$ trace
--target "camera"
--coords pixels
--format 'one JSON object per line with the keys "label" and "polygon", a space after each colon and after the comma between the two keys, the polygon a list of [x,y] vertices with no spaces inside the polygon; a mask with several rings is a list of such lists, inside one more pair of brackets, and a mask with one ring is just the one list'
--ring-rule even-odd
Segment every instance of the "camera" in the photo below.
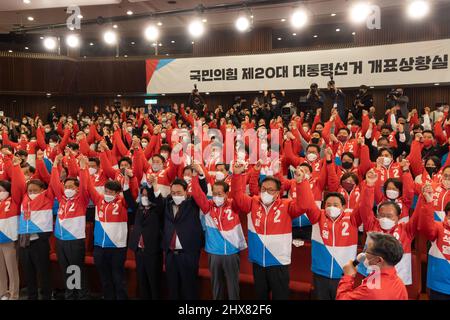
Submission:
{"label": "camera", "polygon": [[402,94],[401,92],[396,89],[391,90],[388,94],[388,99],[393,100],[395,100],[395,98],[399,98]]}
{"label": "camera", "polygon": [[281,108],[281,117],[283,121],[283,125],[286,127],[287,127],[295,111],[295,109],[292,103],[289,102]]}

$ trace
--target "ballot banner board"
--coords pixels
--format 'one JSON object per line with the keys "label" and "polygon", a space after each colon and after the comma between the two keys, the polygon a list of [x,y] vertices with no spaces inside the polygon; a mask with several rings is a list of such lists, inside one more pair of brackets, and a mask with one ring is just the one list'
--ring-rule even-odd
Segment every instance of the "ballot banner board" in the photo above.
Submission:
{"label": "ballot banner board", "polygon": [[147,94],[174,93],[183,93],[190,92],[196,83],[201,92],[227,92],[238,91],[307,89],[313,81],[323,88],[332,75],[338,87],[357,87],[363,84],[374,86],[391,86],[450,82],[448,59],[450,51],[450,39],[365,47],[357,47],[341,49],[248,55],[169,59],[146,59]]}

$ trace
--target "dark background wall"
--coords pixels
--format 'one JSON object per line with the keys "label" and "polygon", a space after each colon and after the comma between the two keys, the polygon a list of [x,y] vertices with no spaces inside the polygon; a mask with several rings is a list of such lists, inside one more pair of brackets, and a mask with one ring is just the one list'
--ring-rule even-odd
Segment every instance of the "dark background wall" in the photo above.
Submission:
{"label": "dark background wall", "polygon": [[[145,57],[116,58],[112,57],[96,58],[70,58],[62,56],[53,56],[46,54],[4,53],[0,52],[0,107],[7,115],[18,116],[26,112],[43,115],[47,112],[50,106],[55,105],[63,112],[75,112],[81,106],[90,111],[95,104],[102,106],[113,103],[114,99],[120,99],[124,105],[143,105],[145,97],[145,61]],[[450,19],[446,16],[436,16],[425,23],[412,23],[393,13],[382,16],[382,26],[381,30],[351,29],[341,26],[341,33],[345,32],[347,36],[339,35],[330,31],[337,27],[332,24],[308,27],[293,38],[289,28],[272,29],[268,28],[256,29],[246,34],[240,35],[226,31],[210,31],[207,36],[195,42],[191,56],[205,56],[261,53],[324,49],[375,45],[450,38]],[[408,87],[405,91],[410,98],[412,105],[422,108],[426,105],[433,106],[436,102],[450,102],[450,87],[442,85],[429,87]],[[233,102],[234,96],[239,95],[251,99],[260,93],[246,93],[212,94],[204,97],[211,108],[219,104],[229,107]],[[376,88],[374,92],[375,102],[378,112],[382,114],[386,94],[389,88]],[[187,100],[188,93],[182,95],[158,97],[160,103],[167,104],[173,101],[182,102]],[[287,92],[295,102],[300,96],[305,94],[305,87],[298,91]],[[346,90],[348,103],[352,100],[354,89]],[[352,30],[356,31],[356,36],[348,36]],[[320,34],[319,38],[312,38],[312,34]],[[277,41],[277,37],[283,37],[286,41]],[[50,98],[45,97],[47,92],[52,94]],[[122,98],[116,98],[117,94],[121,94]],[[433,82],[433,78],[426,81]]]}

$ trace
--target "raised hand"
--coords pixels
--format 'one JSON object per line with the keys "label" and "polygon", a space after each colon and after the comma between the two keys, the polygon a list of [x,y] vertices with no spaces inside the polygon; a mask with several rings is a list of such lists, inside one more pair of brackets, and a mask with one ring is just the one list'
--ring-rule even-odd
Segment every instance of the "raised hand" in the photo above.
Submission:
{"label": "raised hand", "polygon": [[366,175],[366,182],[368,186],[374,186],[378,179],[378,174],[376,173],[374,169],[372,169],[368,171]]}
{"label": "raised hand", "polygon": [[297,183],[301,183],[304,179],[305,181],[305,172],[300,168],[296,168],[295,173],[294,172],[295,179]]}
{"label": "raised hand", "polygon": [[331,161],[333,156],[333,150],[332,152],[331,148],[327,147],[325,150],[325,154],[326,158],[327,161]]}
{"label": "raised hand", "polygon": [[36,153],[36,156],[37,160],[43,160],[44,156],[44,152],[42,150],[38,150]]}
{"label": "raised hand", "polygon": [[427,203],[431,203],[433,201],[433,197],[434,191],[432,186],[430,183],[426,183],[423,187],[422,190],[422,194],[425,199]]}
{"label": "raised hand", "polygon": [[233,173],[236,174],[242,174],[244,172],[245,168],[244,164],[242,162],[238,161],[236,161],[233,167]]}

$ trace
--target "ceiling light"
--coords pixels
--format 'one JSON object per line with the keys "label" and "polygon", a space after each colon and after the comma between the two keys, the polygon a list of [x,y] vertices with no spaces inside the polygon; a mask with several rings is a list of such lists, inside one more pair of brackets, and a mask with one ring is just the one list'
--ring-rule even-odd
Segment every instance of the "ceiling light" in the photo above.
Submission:
{"label": "ceiling light", "polygon": [[281,22],[285,22],[286,20],[287,19],[283,18],[282,17]]}
{"label": "ceiling light", "polygon": [[28,16],[27,19],[29,21],[34,21],[34,17],[30,16]]}
{"label": "ceiling light", "polygon": [[368,87],[371,89],[372,89],[375,87],[373,86]]}
{"label": "ceiling light", "polygon": [[49,97],[51,96],[51,93],[46,93],[46,96]]}
{"label": "ceiling light", "polygon": [[206,23],[207,21],[206,17],[205,19],[204,17],[202,20],[203,23]]}
{"label": "ceiling light", "polygon": [[28,50],[29,50],[29,47],[26,47],[23,49]]}
{"label": "ceiling light", "polygon": [[134,14],[134,12],[130,10],[129,10],[125,13],[130,16]]}
{"label": "ceiling light", "polygon": [[194,40],[193,42],[192,40],[191,44],[195,44]]}
{"label": "ceiling light", "polygon": [[80,43],[80,39],[78,35],[70,34],[66,39],[66,43],[69,47],[74,48],[79,47]]}
{"label": "ceiling light", "polygon": [[76,17],[79,19],[83,19],[84,18],[83,15],[80,14]]}
{"label": "ceiling light", "polygon": [[299,9],[295,11],[294,12],[291,17],[291,25],[295,28],[300,28],[304,26],[307,23],[308,17],[305,10]]}
{"label": "ceiling light", "polygon": [[124,55],[125,58],[129,57],[127,56],[129,55]]}
{"label": "ceiling light", "polygon": [[315,38],[316,38],[319,36],[317,35],[312,36]]}
{"label": "ceiling light", "polygon": [[175,40],[172,40],[171,43],[175,43]]}
{"label": "ceiling light", "polygon": [[357,23],[361,23],[367,20],[367,18],[371,12],[371,8],[369,4],[364,2],[360,2],[351,7],[350,12],[350,18],[352,22]]}
{"label": "ceiling light", "polygon": [[283,39],[280,37],[278,37],[277,40],[280,41]]}
{"label": "ceiling light", "polygon": [[12,50],[8,50],[9,53],[12,53],[14,51]]}
{"label": "ceiling light", "polygon": [[434,83],[435,86],[439,86],[441,84],[439,83]]}
{"label": "ceiling light", "polygon": [[340,32],[340,28],[338,28],[337,27],[336,32]]}
{"label": "ceiling light", "polygon": [[89,43],[90,46],[94,46],[94,43],[92,42]]}
{"label": "ceiling light", "polygon": [[244,32],[248,30],[249,30],[250,26],[250,20],[245,16],[241,16],[236,20],[235,25],[236,29],[240,32]]}
{"label": "ceiling light", "polygon": [[144,33],[145,37],[148,41],[156,41],[159,37],[159,28],[153,25],[151,25],[146,28]]}
{"label": "ceiling light", "polygon": [[336,13],[331,13],[332,18],[333,17],[336,16]]}
{"label": "ceiling light", "polygon": [[122,95],[121,94],[117,94],[117,97],[121,97]]}
{"label": "ceiling light", "polygon": [[23,0],[23,3],[25,4],[29,4],[32,2],[29,0]]}
{"label": "ceiling light", "polygon": [[135,45],[135,42],[133,41],[132,40],[131,45]]}
{"label": "ceiling light", "polygon": [[202,36],[205,30],[204,31],[204,26],[202,22],[198,20],[194,20],[189,24],[188,29],[189,32],[192,37],[197,38]]}
{"label": "ceiling light", "polygon": [[352,32],[352,35],[356,35],[356,32]]}
{"label": "ceiling light", "polygon": [[160,48],[162,45],[162,43],[157,44],[159,45]]}
{"label": "ceiling light", "polygon": [[115,23],[113,26],[114,29],[117,29],[118,27],[117,23],[116,25]]}
{"label": "ceiling light", "polygon": [[160,20],[157,24],[158,26],[162,26],[163,24]]}
{"label": "ceiling light", "polygon": [[296,33],[292,33],[293,37],[294,36],[298,35]]}
{"label": "ceiling light", "polygon": [[42,40],[45,38],[42,36],[39,38]]}
{"label": "ceiling light", "polygon": [[47,37],[46,39],[45,37],[43,43],[45,48],[48,50],[54,50],[56,48],[57,44],[56,38],[52,37]]}
{"label": "ceiling light", "polygon": [[428,1],[420,0],[411,1],[407,8],[407,12],[409,17],[413,19],[420,19],[424,17],[428,14],[430,10],[430,6]]}
{"label": "ceiling light", "polygon": [[205,92],[206,96],[207,95],[211,94],[209,92]]}
{"label": "ceiling light", "polygon": [[116,44],[117,42],[117,34],[113,31],[109,30],[104,33],[103,38],[106,43],[110,45]]}

